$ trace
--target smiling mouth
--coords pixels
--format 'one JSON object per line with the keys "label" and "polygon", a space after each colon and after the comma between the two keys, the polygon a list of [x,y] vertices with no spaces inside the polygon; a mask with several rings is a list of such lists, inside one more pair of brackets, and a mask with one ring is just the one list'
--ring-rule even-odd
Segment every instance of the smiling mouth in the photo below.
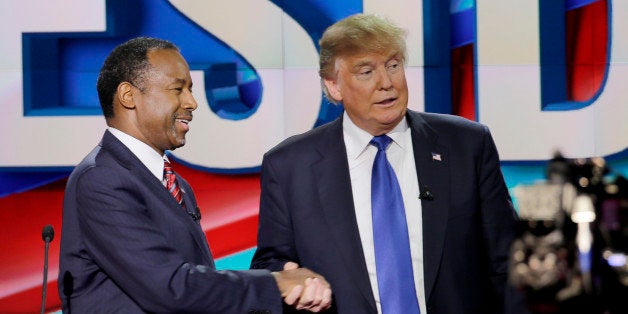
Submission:
{"label": "smiling mouth", "polygon": [[177,115],[179,116],[175,116],[175,121],[183,123],[187,125],[188,124],[193,120],[193,116],[191,115]]}
{"label": "smiling mouth", "polygon": [[186,132],[190,129],[189,124],[191,122],[192,118],[192,116],[181,116],[176,118],[175,119],[175,123],[180,123],[181,129]]}

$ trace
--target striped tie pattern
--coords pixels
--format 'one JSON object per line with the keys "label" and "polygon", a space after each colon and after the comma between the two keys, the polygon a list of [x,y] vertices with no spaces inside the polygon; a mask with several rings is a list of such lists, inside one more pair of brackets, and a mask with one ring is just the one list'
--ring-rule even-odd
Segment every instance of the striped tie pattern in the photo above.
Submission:
{"label": "striped tie pattern", "polygon": [[184,207],[186,206],[183,202],[183,194],[177,182],[176,176],[173,170],[171,163],[164,159],[164,180],[166,185],[166,189],[170,192],[178,203]]}

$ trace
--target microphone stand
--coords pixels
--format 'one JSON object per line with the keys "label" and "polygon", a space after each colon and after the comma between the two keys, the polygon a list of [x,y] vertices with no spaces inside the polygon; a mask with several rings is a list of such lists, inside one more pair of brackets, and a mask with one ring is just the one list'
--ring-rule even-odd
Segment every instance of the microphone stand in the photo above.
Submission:
{"label": "microphone stand", "polygon": [[42,302],[41,309],[40,313],[43,314],[45,311],[46,296],[47,286],[48,265],[48,256],[49,242],[45,242],[45,247],[44,268],[43,283]]}
{"label": "microphone stand", "polygon": [[43,280],[42,297],[42,301],[40,313],[44,314],[45,310],[46,301],[47,287],[48,263],[48,258],[49,244],[52,240],[54,236],[54,231],[51,225],[46,225],[42,232],[42,237],[45,243],[44,266]]}

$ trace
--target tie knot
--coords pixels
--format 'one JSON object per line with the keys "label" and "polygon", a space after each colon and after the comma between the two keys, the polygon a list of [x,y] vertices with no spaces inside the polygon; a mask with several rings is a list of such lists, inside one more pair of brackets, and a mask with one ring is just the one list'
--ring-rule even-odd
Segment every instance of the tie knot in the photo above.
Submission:
{"label": "tie knot", "polygon": [[385,135],[374,136],[373,139],[369,142],[374,145],[378,148],[379,151],[385,151],[388,146],[392,141],[392,140],[389,136]]}
{"label": "tie knot", "polygon": [[164,161],[164,174],[170,174],[174,173],[172,166],[172,165],[169,161],[165,160]]}

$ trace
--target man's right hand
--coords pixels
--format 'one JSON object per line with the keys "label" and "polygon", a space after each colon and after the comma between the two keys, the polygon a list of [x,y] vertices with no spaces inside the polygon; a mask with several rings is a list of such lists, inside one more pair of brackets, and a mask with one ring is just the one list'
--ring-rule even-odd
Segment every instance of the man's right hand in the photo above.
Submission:
{"label": "man's right hand", "polygon": [[332,292],[329,283],[320,275],[306,268],[298,268],[298,264],[289,261],[284,267],[284,271],[273,272],[283,299],[286,304],[295,306],[297,310],[306,310],[314,312],[319,312],[327,309],[331,306]]}

